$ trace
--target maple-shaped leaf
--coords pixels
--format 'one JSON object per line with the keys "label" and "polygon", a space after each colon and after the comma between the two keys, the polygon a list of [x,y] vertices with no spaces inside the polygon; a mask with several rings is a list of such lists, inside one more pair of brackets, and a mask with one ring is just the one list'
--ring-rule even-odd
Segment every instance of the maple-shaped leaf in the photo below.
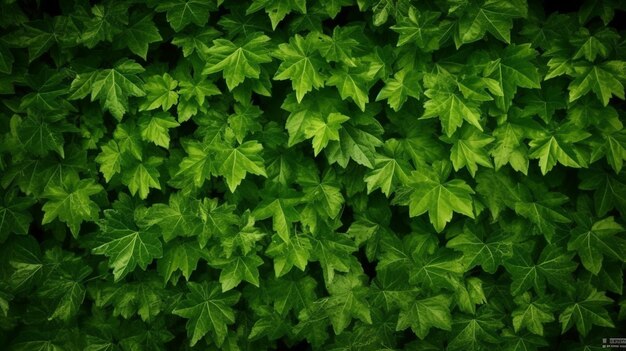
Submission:
{"label": "maple-shaped leaf", "polygon": [[147,78],[143,87],[146,93],[145,102],[140,106],[140,110],[152,110],[161,107],[165,111],[169,110],[172,106],[177,104],[178,100],[178,93],[174,90],[178,85],[178,81],[172,78],[167,72],[162,75],[155,75]]}
{"label": "maple-shaped leaf", "polygon": [[302,201],[295,193],[287,196],[274,199],[271,201],[264,201],[254,210],[253,215],[256,219],[262,220],[267,218],[272,217],[273,221],[273,228],[282,240],[286,243],[290,241],[291,227],[292,223],[299,220],[300,215],[294,206],[300,203]]}
{"label": "maple-shaped leaf", "polygon": [[425,254],[424,252],[414,251],[410,254],[411,258],[409,269],[409,283],[419,286],[427,288],[433,291],[437,291],[443,288],[453,289],[455,284],[454,281],[459,278],[465,269],[462,256],[447,249],[441,249],[433,254]]}
{"label": "maple-shaped leaf", "polygon": [[119,147],[117,143],[113,140],[109,140],[109,142],[101,146],[101,151],[95,159],[96,162],[100,164],[100,171],[104,176],[106,182],[110,182],[112,177],[116,174],[121,172],[121,168],[122,152]]}
{"label": "maple-shaped leaf", "polygon": [[199,74],[196,74],[192,77],[187,77],[183,80],[179,80],[179,91],[178,89],[179,99],[177,109],[178,117],[178,121],[182,123],[203,110],[202,107],[205,106],[205,102],[208,97],[221,94],[221,92],[214,83]]}
{"label": "maple-shaped leaf", "polygon": [[11,233],[20,234],[27,234],[33,218],[28,210],[35,202],[34,198],[18,196],[18,190],[8,190],[0,199],[0,243],[3,243]]}
{"label": "maple-shaped leaf", "polygon": [[401,151],[401,144],[394,140],[388,140],[385,144],[385,149],[391,156],[376,155],[373,171],[372,169],[363,180],[367,183],[367,188],[368,194],[376,189],[380,188],[383,193],[388,197],[391,195],[392,189],[399,185],[403,186],[408,184],[411,167],[407,161],[402,158]]}
{"label": "maple-shaped leaf", "polygon": [[326,81],[326,85],[336,87],[343,101],[349,97],[359,107],[361,111],[365,111],[366,105],[369,101],[368,95],[370,86],[370,73],[368,67],[362,64],[354,68],[335,69],[331,72],[331,76]]}
{"label": "maple-shaped leaf", "polygon": [[109,265],[113,270],[115,281],[119,281],[131,272],[135,270],[137,266],[144,270],[155,259],[163,256],[162,244],[159,238],[160,234],[150,228],[140,228],[136,223],[136,211],[129,196],[121,193],[118,200],[113,204],[113,208],[104,211],[104,218],[99,222],[100,230],[96,239],[98,245],[91,250],[94,254],[109,256]]}
{"label": "maple-shaped leaf", "polygon": [[496,80],[499,88],[502,92],[502,96],[495,96],[497,106],[504,111],[508,110],[515,95],[518,87],[527,88],[540,88],[541,77],[537,68],[533,63],[533,61],[537,53],[529,44],[517,45],[512,44],[506,47],[502,52],[497,59],[489,63],[485,69],[485,75],[490,77]]}
{"label": "maple-shaped leaf", "polygon": [[533,189],[534,196],[531,196],[531,192],[525,188],[519,188],[519,199],[514,203],[513,208],[517,214],[526,219],[536,226],[538,234],[542,234],[548,242],[551,242],[557,228],[559,224],[572,222],[566,215],[564,211],[559,207],[568,201],[568,197],[562,194],[554,192],[550,192],[544,187],[537,187]]}
{"label": "maple-shaped leaf", "polygon": [[297,34],[289,39],[289,43],[280,44],[273,55],[282,61],[273,79],[278,80],[291,80],[293,90],[296,92],[297,101],[301,102],[305,95],[314,88],[318,89],[324,86],[324,76],[320,73],[320,69],[326,66],[321,57],[318,50],[318,40],[315,36],[311,35],[303,37]]}
{"label": "maple-shaped leaf", "polygon": [[478,311],[476,315],[470,316],[462,314],[453,316],[452,336],[446,350],[455,351],[478,351],[492,348],[501,341],[499,330],[504,326],[501,320],[501,314],[489,309],[489,307],[484,307]]}
{"label": "maple-shaped leaf", "polygon": [[458,137],[450,138],[453,144],[451,151],[450,158],[456,172],[463,167],[467,168],[471,176],[474,177],[479,165],[490,168],[494,168],[492,162],[485,147],[494,141],[494,138],[482,133],[472,126],[466,126],[462,128]]}
{"label": "maple-shaped leaf", "polygon": [[158,12],[166,12],[167,21],[176,32],[179,32],[190,24],[192,23],[201,27],[207,24],[209,16],[209,12],[214,8],[212,3],[210,2],[199,0],[168,0],[162,1],[152,1],[157,5],[155,9]]}
{"label": "maple-shaped leaf", "polygon": [[260,155],[264,147],[255,140],[247,141],[236,147],[229,148],[225,147],[220,151],[220,158],[221,164],[217,172],[225,178],[231,192],[234,192],[248,172],[259,176],[267,177],[263,159]]}
{"label": "maple-shaped leaf", "polygon": [[198,202],[197,215],[200,218],[202,225],[198,234],[198,242],[203,249],[206,246],[209,239],[215,236],[224,237],[229,235],[234,230],[234,226],[239,223],[239,217],[234,212],[236,206],[225,203],[220,204],[217,199],[205,198]]}
{"label": "maple-shaped leaf", "polygon": [[197,234],[201,226],[201,220],[199,217],[195,202],[191,202],[180,192],[170,194],[169,205],[158,203],[150,207],[142,218],[142,223],[149,226],[156,225],[160,226],[162,231],[162,235],[165,242],[168,242],[177,237],[190,237]]}
{"label": "maple-shaped leaf", "polygon": [[428,73],[424,79],[425,85],[428,89],[423,93],[429,98],[424,104],[424,114],[420,118],[425,119],[439,117],[444,132],[449,138],[463,123],[463,119],[482,131],[483,129],[480,123],[481,115],[478,102],[473,100],[466,99],[463,94],[459,92],[455,77],[443,68],[438,67],[437,73]]}
{"label": "maple-shaped leaf", "polygon": [[531,140],[529,144],[531,148],[528,155],[532,159],[538,159],[542,174],[547,174],[557,163],[570,167],[578,168],[586,166],[587,161],[574,144],[588,138],[591,134],[571,124],[563,124],[556,129],[548,131],[538,134],[536,139]]}
{"label": "maple-shaped leaf", "polygon": [[271,62],[270,50],[268,46],[270,39],[268,36],[258,34],[249,36],[244,40],[239,40],[232,42],[226,39],[217,39],[213,40],[213,45],[204,53],[207,57],[207,63],[202,73],[205,74],[211,74],[221,71],[229,90],[231,90],[243,83],[246,78],[258,79],[261,72],[260,64]]}
{"label": "maple-shaped leaf", "polygon": [[[327,35],[320,35],[321,40],[318,45],[319,53],[329,62],[341,62],[353,68],[356,65],[353,53],[352,55],[353,50],[360,46],[359,37],[361,28],[357,26],[340,27],[338,26],[333,29],[332,37]],[[333,2],[337,0],[332,0],[329,2]]]}
{"label": "maple-shaped leaf", "polygon": [[369,304],[366,299],[368,290],[364,285],[360,276],[356,274],[348,274],[346,275],[338,275],[327,287],[330,296],[325,301],[323,307],[328,315],[336,335],[341,334],[350,324],[352,318],[356,318],[365,323],[372,324]]}
{"label": "maple-shaped leaf", "polygon": [[99,42],[104,41],[112,42],[114,35],[122,32],[122,26],[128,23],[128,16],[126,12],[127,8],[124,4],[112,2],[113,3],[100,4],[93,6],[90,11],[92,15],[83,19],[83,29],[81,33],[79,41],[89,48],[94,48]]}
{"label": "maple-shaped leaf", "polygon": [[49,267],[55,267],[46,272],[47,276],[38,293],[51,307],[51,311],[48,320],[58,319],[67,322],[78,313],[85,296],[85,279],[92,273],[92,268],[88,266],[81,258],[56,248],[46,251],[43,260],[45,265]]}
{"label": "maple-shaped leaf", "polygon": [[577,252],[584,267],[595,275],[599,273],[602,267],[604,256],[620,261],[624,261],[626,256],[626,240],[616,235],[624,232],[624,228],[620,224],[616,223],[613,217],[608,217],[593,223],[589,217],[582,217],[578,220],[580,225],[572,231],[572,236],[569,241],[567,246],[568,250]]}
{"label": "maple-shaped leaf", "polygon": [[67,124],[63,119],[63,115],[39,113],[33,113],[22,118],[16,115],[11,118],[11,125],[12,123],[11,133],[14,137],[17,145],[25,150],[29,150],[33,154],[39,156],[45,156],[51,151],[56,152],[60,157],[65,157],[63,132],[76,132],[75,127]]}
{"label": "maple-shaped leaf", "polygon": [[461,45],[479,40],[488,32],[498,39],[510,44],[510,32],[513,26],[513,19],[527,16],[528,6],[525,1],[517,0],[513,1],[501,0],[486,0],[476,2],[468,3],[464,7],[463,12],[458,22],[458,32],[454,33],[455,42],[457,47]]}
{"label": "maple-shaped leaf", "polygon": [[311,255],[312,246],[310,239],[302,235],[296,235],[288,241],[280,240],[273,240],[265,252],[268,256],[272,258],[274,262],[274,271],[277,278],[281,277],[290,272],[294,266],[303,271],[305,270]]}
{"label": "maple-shaped leaf", "polygon": [[491,148],[490,153],[494,159],[495,169],[499,170],[508,163],[514,170],[527,174],[529,165],[529,158],[528,153],[529,149],[524,142],[524,140],[535,133],[540,130],[540,126],[532,121],[524,120],[509,120],[495,129],[491,134],[495,139],[495,145]]}
{"label": "maple-shaped leaf", "polygon": [[579,63],[574,67],[575,73],[575,78],[568,87],[569,91],[569,102],[572,102],[587,94],[592,90],[605,107],[607,106],[611,97],[615,96],[623,100],[625,98],[623,85],[618,78],[624,78],[624,71],[625,63],[622,61],[608,61],[598,65],[587,63]]}
{"label": "maple-shaped leaf", "polygon": [[100,100],[103,109],[108,110],[117,120],[121,120],[123,116],[128,110],[128,98],[131,96],[140,97],[145,95],[142,82],[137,76],[137,74],[143,72],[144,68],[132,60],[125,59],[115,64],[113,68],[92,71],[78,74],[72,82],[71,87],[70,100],[83,98],[89,94],[91,101]]}
{"label": "maple-shaped leaf", "polygon": [[399,111],[407,100],[409,96],[419,100],[422,92],[420,75],[416,71],[404,69],[395,73],[393,77],[385,81],[385,85],[378,94],[375,100],[380,101],[386,99],[390,107],[395,111]]}
{"label": "maple-shaped leaf", "polygon": [[127,161],[128,165],[121,167],[125,170],[122,173],[122,183],[128,186],[131,194],[132,195],[138,194],[140,198],[144,199],[147,198],[151,188],[158,189],[162,189],[159,181],[160,173],[157,168],[164,161],[161,157],[152,156],[142,161],[132,160]]}
{"label": "maple-shaped leaf", "polygon": [[541,89],[533,89],[520,96],[519,101],[524,104],[522,111],[522,116],[532,116],[537,115],[548,125],[554,117],[556,111],[566,108],[567,105],[563,98],[563,93],[564,87],[559,80],[550,81],[544,82]]}
{"label": "maple-shaped leaf", "polygon": [[614,31],[608,28],[603,28],[592,33],[586,27],[581,27],[578,32],[574,33],[569,41],[578,49],[572,58],[575,60],[584,57],[587,61],[591,62],[595,61],[598,55],[603,58],[607,58],[609,54],[611,46],[615,41],[620,39],[620,36]]}
{"label": "maple-shaped leaf", "polygon": [[152,19],[153,15],[139,12],[132,13],[128,22],[132,24],[118,34],[114,42],[127,47],[133,53],[146,60],[149,44],[162,41],[162,38],[157,28]]}
{"label": "maple-shaped leaf", "polygon": [[[344,202],[344,198],[337,182],[336,174],[332,171],[325,174],[321,181],[317,176],[313,176],[307,179],[301,179],[300,182],[304,189],[305,196],[303,200],[308,202],[308,208],[323,216],[335,219],[339,214],[342,208]],[[300,219],[304,223],[304,217]]]}
{"label": "maple-shaped leaf", "polygon": [[437,232],[441,232],[452,218],[453,212],[459,213],[474,219],[472,199],[474,192],[470,186],[460,179],[447,180],[451,172],[451,166],[449,162],[434,162],[432,169],[426,169],[421,172],[413,171],[409,180],[412,191],[409,203],[409,213],[412,218],[428,212],[430,221]]}
{"label": "maple-shaped leaf", "polygon": [[292,310],[297,313],[306,308],[310,308],[316,299],[316,293],[315,289],[317,285],[317,281],[310,276],[288,275],[278,279],[269,281],[267,285],[269,295],[275,310],[280,314],[284,316]]}
{"label": "maple-shaped leaf", "polygon": [[140,282],[126,283],[120,286],[110,281],[104,282],[97,282],[91,291],[95,301],[95,305],[101,308],[113,306],[113,315],[122,317],[128,319],[137,315],[144,321],[154,321],[156,316],[160,314],[165,306],[163,287],[157,279],[144,279]]}
{"label": "maple-shaped leaf", "polygon": [[512,313],[512,321],[515,332],[519,332],[523,328],[525,328],[532,333],[543,336],[544,334],[544,324],[549,323],[555,320],[552,312],[552,308],[548,299],[538,299],[533,301],[530,293],[527,292],[515,298],[515,301],[518,306]]}
{"label": "maple-shaped leaf", "polygon": [[316,118],[310,120],[304,131],[305,138],[312,138],[312,142],[315,156],[317,156],[321,150],[325,148],[331,140],[340,141],[339,131],[341,128],[341,124],[349,120],[349,117],[338,113],[331,113],[323,119]]}
{"label": "maple-shaped leaf", "polygon": [[263,264],[263,260],[256,254],[250,254],[245,256],[234,255],[229,258],[212,258],[208,261],[210,265],[221,269],[219,280],[223,293],[238,286],[243,280],[259,288],[259,274],[258,267]]}
{"label": "maple-shaped leaf", "polygon": [[313,249],[311,251],[311,261],[318,261],[322,268],[324,280],[327,284],[333,281],[335,277],[335,271],[345,273],[349,272],[351,264],[356,259],[351,254],[359,249],[354,246],[353,242],[344,235],[332,233],[321,237],[312,237],[310,238]]}
{"label": "maple-shaped leaf", "polygon": [[205,282],[201,283],[189,282],[187,286],[189,290],[184,299],[177,304],[172,313],[182,317],[188,319],[186,326],[187,332],[190,339],[190,345],[193,346],[208,333],[210,332],[214,342],[218,347],[223,344],[228,333],[228,325],[235,323],[235,314],[232,306],[236,304],[240,297],[240,292],[231,292],[225,293],[221,292],[219,284],[215,282]]}
{"label": "maple-shaped leaf", "polygon": [[584,336],[588,334],[593,325],[604,327],[614,328],[615,326],[608,312],[604,307],[614,302],[612,299],[606,296],[604,292],[598,291],[594,288],[584,287],[578,294],[579,299],[565,308],[559,316],[559,321],[562,325],[562,329],[561,333],[564,333],[575,325],[578,331]]}
{"label": "maple-shaped leaf", "polygon": [[179,126],[179,124],[168,112],[158,112],[151,114],[143,114],[138,121],[139,128],[141,129],[141,136],[143,140],[153,142],[153,143],[166,149],[169,147],[170,138],[168,130]]}
{"label": "maple-shaped leaf", "polygon": [[494,235],[491,233],[487,233],[483,227],[479,227],[465,226],[462,233],[448,241],[446,246],[462,252],[464,261],[468,264],[467,269],[470,269],[478,265],[482,267],[484,271],[493,274],[503,262],[504,258],[512,256],[512,242],[503,235]]}
{"label": "maple-shaped leaf", "polygon": [[157,260],[157,270],[166,284],[171,279],[174,272],[180,271],[185,278],[186,282],[190,280],[191,275],[196,269],[200,259],[208,260],[209,258],[207,251],[202,249],[195,240],[175,240],[165,244],[163,257]]}
{"label": "maple-shaped leaf", "polygon": [[47,200],[41,209],[45,212],[41,224],[48,224],[56,218],[68,225],[73,236],[77,238],[80,228],[80,224],[84,221],[94,221],[98,218],[99,206],[89,198],[99,193],[104,190],[100,184],[95,183],[93,179],[79,179],[75,176],[69,176],[64,178],[61,184],[52,184],[46,187],[42,195]]}
{"label": "maple-shaped leaf", "polygon": [[330,164],[337,163],[344,168],[348,167],[348,162],[351,160],[370,169],[374,168],[374,164],[376,156],[376,147],[384,145],[380,138],[381,126],[375,119],[368,117],[361,119],[357,116],[342,125],[339,134],[339,141],[331,141],[325,150],[325,154]]}
{"label": "maple-shaped leaf", "polygon": [[548,245],[543,250],[535,263],[529,254],[524,250],[516,251],[512,258],[506,260],[504,264],[507,271],[511,274],[513,281],[511,285],[511,292],[515,297],[532,288],[539,294],[545,294],[546,288],[546,283],[555,288],[562,291],[569,291],[573,289],[571,273],[576,270],[577,264],[571,260],[573,255],[565,252],[561,249],[553,245]]}
{"label": "maple-shaped leaf", "polygon": [[603,134],[604,140],[605,140],[604,147],[604,151],[606,159],[617,175],[621,172],[624,162],[626,159],[626,131],[622,130],[609,134]]}
{"label": "maple-shaped leaf", "polygon": [[431,328],[438,328],[444,330],[450,331],[452,327],[452,318],[450,312],[450,297],[443,295],[436,295],[436,296],[410,301],[404,301],[404,305],[401,309],[396,327],[396,331],[404,330],[409,327],[420,339],[424,339],[428,335]]}
{"label": "maple-shaped leaf", "polygon": [[264,9],[269,17],[272,24],[272,29],[275,30],[278,24],[289,14],[293,11],[305,14],[307,13],[306,0],[253,0],[252,2],[246,11],[246,15],[252,14],[262,9]]}
{"label": "maple-shaped leaf", "polygon": [[430,11],[419,11],[414,6],[410,6],[406,17],[402,17],[399,22],[390,28],[399,34],[397,46],[402,46],[408,43],[414,44],[421,49],[427,52],[434,51],[439,47],[441,35],[441,30],[436,21],[442,15],[438,12]]}
{"label": "maple-shaped leaf", "polygon": [[[616,208],[622,215],[626,214],[626,186],[626,182],[623,177],[617,177],[600,169],[586,170],[581,177],[582,180],[578,187],[583,190],[595,190],[594,195],[594,205],[596,213],[600,216],[604,216],[612,209]],[[625,171],[622,171],[619,176],[623,175]]]}

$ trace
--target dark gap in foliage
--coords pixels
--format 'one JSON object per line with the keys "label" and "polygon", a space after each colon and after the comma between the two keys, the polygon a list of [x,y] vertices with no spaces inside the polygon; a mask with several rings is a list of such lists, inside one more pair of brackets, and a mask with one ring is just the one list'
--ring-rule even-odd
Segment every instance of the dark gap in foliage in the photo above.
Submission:
{"label": "dark gap in foliage", "polygon": [[366,246],[362,246],[356,254],[358,260],[362,267],[365,274],[369,279],[370,283],[376,276],[376,261],[369,261],[366,254]]}

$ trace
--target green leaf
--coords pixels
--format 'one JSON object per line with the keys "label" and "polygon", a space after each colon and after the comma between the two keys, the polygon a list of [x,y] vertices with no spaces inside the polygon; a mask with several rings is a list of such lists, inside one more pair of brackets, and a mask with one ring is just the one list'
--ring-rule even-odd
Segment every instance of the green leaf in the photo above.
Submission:
{"label": "green leaf", "polygon": [[578,168],[586,166],[587,161],[573,144],[589,138],[590,134],[572,125],[564,124],[561,127],[553,131],[541,134],[539,138],[532,140],[529,144],[531,148],[529,156],[532,159],[538,159],[542,174],[547,174],[557,163],[570,167]]}
{"label": "green leaf", "polygon": [[293,89],[295,90],[298,103],[302,101],[303,97],[314,88],[318,89],[324,86],[324,76],[319,72],[321,67],[324,67],[324,63],[321,58],[317,49],[319,43],[315,36],[309,35],[304,38],[297,34],[289,40],[289,44],[284,43],[279,45],[273,55],[282,61],[273,79],[278,80],[291,80]]}
{"label": "green leaf", "polygon": [[218,284],[214,282],[208,283],[198,283],[190,282],[187,286],[189,290],[184,299],[178,303],[172,313],[182,317],[188,319],[186,326],[187,332],[190,339],[190,345],[193,346],[209,332],[218,348],[224,343],[228,332],[228,325],[235,323],[235,314],[232,306],[236,304],[240,297],[240,292],[234,292],[222,293]]}
{"label": "green leaf", "polygon": [[256,175],[267,176],[264,165],[263,158],[259,155],[264,147],[256,141],[248,141],[234,148],[226,148],[220,151],[221,157],[221,165],[217,172],[225,178],[231,192],[234,192],[248,172]]}
{"label": "green leaf", "polygon": [[512,243],[503,236],[489,235],[481,228],[474,228],[466,226],[461,234],[449,240],[446,246],[462,252],[464,261],[467,263],[467,270],[479,265],[482,267],[484,271],[491,274],[495,273],[498,267],[503,264],[504,258],[512,256],[513,250]]}
{"label": "green leaf", "polygon": [[189,281],[191,275],[196,269],[201,258],[208,260],[209,258],[206,252],[199,247],[198,242],[186,240],[184,241],[176,240],[169,243],[165,244],[163,257],[158,259],[157,270],[163,277],[165,283],[170,281],[174,272],[180,270],[187,281]]}
{"label": "green leaf", "polygon": [[138,124],[141,130],[141,136],[143,140],[151,142],[168,150],[169,147],[170,138],[168,130],[173,128],[178,127],[179,123],[167,112],[160,112],[152,114],[146,114],[142,115],[138,122]]}
{"label": "green leaf", "polygon": [[471,3],[467,5],[463,14],[458,23],[458,31],[455,35],[455,41],[458,48],[462,44],[473,42],[483,38],[486,32],[488,32],[498,39],[510,44],[510,32],[513,26],[513,19],[521,17],[526,17],[528,9],[526,2],[519,0],[512,1],[502,0],[488,0],[477,3]]}
{"label": "green leaf", "polygon": [[505,112],[509,109],[518,87],[527,88],[540,88],[541,77],[537,68],[533,63],[533,61],[537,53],[529,44],[517,45],[512,44],[506,47],[496,60],[487,65],[484,73],[497,81],[498,87],[502,94],[495,97],[496,105]]}
{"label": "green leaf", "polygon": [[352,241],[343,236],[336,234],[318,238],[311,238],[311,242],[314,248],[311,251],[312,257],[312,261],[317,261],[321,264],[324,280],[328,284],[334,280],[335,276],[335,271],[345,273],[349,272],[351,264],[355,258],[351,254],[357,250]]}
{"label": "green leaf", "polygon": [[380,101],[386,99],[390,107],[395,111],[399,111],[407,100],[409,96],[419,100],[422,92],[419,74],[415,71],[403,69],[394,74],[394,77],[386,80],[385,85],[380,91],[376,97],[376,101]]}
{"label": "green leaf", "polygon": [[453,139],[453,145],[451,149],[451,153],[450,158],[456,172],[463,167],[467,168],[473,178],[474,177],[479,165],[490,168],[493,168],[491,160],[485,147],[494,141],[495,139],[479,132],[476,128],[470,127],[462,128],[460,135],[456,138]]}
{"label": "green leaf", "polygon": [[620,61],[609,61],[599,65],[594,65],[587,63],[581,63],[575,66],[575,79],[569,84],[569,102],[575,101],[591,91],[593,91],[604,106],[608,105],[612,95],[624,100],[625,97],[624,92],[624,87],[620,81],[616,76],[623,75],[623,70],[624,62]]}
{"label": "green leaf", "polygon": [[306,4],[306,0],[254,0],[252,2],[246,11],[246,15],[254,13],[262,9],[267,13],[271,21],[273,30],[275,30],[278,24],[289,14],[294,10],[305,14],[307,13]]}
{"label": "green leaf", "polygon": [[541,253],[535,264],[527,253],[523,252],[515,252],[512,258],[505,261],[504,265],[507,271],[511,274],[512,278],[511,292],[514,296],[518,296],[533,287],[537,293],[541,295],[545,294],[546,287],[546,283],[559,290],[568,291],[573,290],[571,273],[576,270],[577,264],[572,261],[572,254],[568,254],[559,248],[549,244]]}
{"label": "green leaf", "polygon": [[332,71],[331,76],[326,80],[326,85],[331,86],[335,86],[338,90],[343,101],[349,97],[357,104],[361,111],[365,111],[366,104],[369,102],[368,91],[369,93],[369,72],[361,67],[354,69],[337,69]]}
{"label": "green leaf", "polygon": [[299,220],[300,215],[294,206],[300,203],[301,199],[294,197],[281,197],[269,202],[263,202],[254,210],[253,215],[257,219],[261,220],[272,217],[274,230],[285,243],[290,242],[291,224]]}
{"label": "green leaf", "polygon": [[27,197],[22,197],[18,196],[17,191],[7,191],[0,202],[0,243],[3,243],[11,233],[20,234],[26,234],[29,232],[30,224],[32,221],[32,216],[28,210],[35,203],[34,199]]}
{"label": "green leaf", "polygon": [[279,278],[289,273],[294,266],[303,271],[305,270],[311,255],[312,246],[310,241],[307,237],[300,235],[296,235],[288,241],[280,240],[273,240],[265,252],[269,257],[273,258],[275,276]]}
{"label": "green leaf", "polygon": [[369,304],[366,299],[367,293],[367,289],[358,275],[354,274],[338,275],[328,286],[329,297],[324,304],[324,308],[329,316],[334,331],[336,335],[341,334],[350,324],[352,318],[357,318],[364,323],[371,324],[372,322]]}
{"label": "green leaf", "polygon": [[271,40],[267,35],[256,35],[248,37],[245,41],[238,41],[234,42],[224,39],[219,39],[213,40],[213,45],[205,52],[208,57],[207,64],[202,72],[204,74],[211,74],[221,71],[228,87],[231,91],[236,87],[243,83],[246,78],[258,79],[261,72],[260,64],[271,62],[272,60],[269,54],[268,42]]}
{"label": "green leaf", "polygon": [[559,321],[562,326],[562,334],[575,325],[578,331],[584,336],[588,334],[593,325],[604,327],[614,328],[615,326],[611,319],[608,312],[603,306],[610,304],[614,301],[605,295],[604,292],[600,292],[595,289],[590,290],[586,289],[587,295],[580,294],[582,299],[581,299],[570,305],[560,314]]}
{"label": "green leaf", "polygon": [[118,201],[114,203],[113,209],[104,210],[104,218],[99,223],[100,231],[97,237],[98,245],[91,250],[94,254],[109,256],[109,265],[113,270],[113,274],[116,282],[135,270],[137,266],[144,270],[156,258],[160,258],[163,254],[162,245],[159,239],[159,233],[148,228],[141,228],[137,226],[135,218],[137,214],[128,196],[122,193]]}
{"label": "green leaf", "polygon": [[41,196],[47,200],[41,209],[45,212],[41,224],[46,224],[51,222],[57,218],[68,225],[73,236],[78,237],[80,226],[83,221],[94,221],[98,219],[99,209],[98,205],[89,198],[103,191],[102,185],[94,183],[93,179],[84,179],[80,180],[76,177],[66,177],[60,185],[48,185]]}
{"label": "green leaf", "polygon": [[212,3],[200,0],[167,0],[165,1],[157,1],[156,12],[166,12],[167,14],[166,18],[172,28],[177,32],[179,32],[190,24],[194,24],[201,27],[207,24],[209,16],[209,12],[213,7]]}
{"label": "green leaf", "polygon": [[428,212],[430,221],[437,232],[441,232],[452,218],[453,211],[459,213],[474,219],[472,200],[471,196],[475,192],[462,179],[454,179],[447,181],[450,174],[451,168],[449,163],[438,162],[433,165],[433,170],[427,170],[427,176],[420,172],[412,172],[410,182],[412,183],[411,187],[413,191],[410,198],[409,207],[409,213],[411,217],[418,216]]}
{"label": "green leaf", "polygon": [[312,142],[315,156],[317,156],[322,149],[326,148],[330,140],[340,141],[339,131],[341,128],[341,124],[349,120],[349,117],[346,116],[339,113],[331,113],[323,119],[311,119],[308,124],[304,131],[305,138],[313,138]]}
{"label": "green leaf", "polygon": [[78,74],[71,84],[71,94],[68,99],[80,99],[90,94],[92,102],[96,99],[100,100],[103,109],[108,111],[119,121],[128,110],[128,98],[131,96],[140,97],[145,95],[144,90],[140,87],[143,85],[137,74],[144,71],[143,67],[132,60],[125,59],[117,63],[114,68],[99,70]]}
{"label": "green leaf", "polygon": [[626,240],[615,235],[624,232],[624,229],[620,224],[616,223],[613,217],[608,217],[592,224],[588,221],[572,231],[572,236],[569,241],[567,246],[568,250],[577,252],[584,267],[595,275],[599,273],[602,267],[604,256],[620,261],[624,261],[626,256]]}
{"label": "green leaf", "polygon": [[412,331],[421,339],[424,339],[429,333],[430,328],[437,328],[450,331],[452,327],[452,319],[449,308],[450,302],[450,298],[442,294],[427,298],[416,300],[412,302],[404,302],[408,306],[403,307],[399,315],[398,322],[395,330],[399,331],[411,327]]}
{"label": "green leaf", "polygon": [[152,110],[161,107],[165,111],[169,110],[172,106],[177,104],[178,100],[178,93],[174,91],[178,85],[178,81],[174,80],[167,72],[162,75],[155,75],[148,78],[143,86],[146,93],[146,102],[140,106],[140,110]]}
{"label": "green leaf", "polygon": [[518,306],[512,313],[512,320],[514,329],[516,333],[525,328],[532,333],[542,336],[544,335],[544,323],[549,323],[555,320],[548,300],[541,300],[531,301],[531,297],[530,293],[525,293],[515,299]]}
{"label": "green leaf", "polygon": [[[367,192],[369,194],[376,189],[380,188],[383,193],[388,197],[391,195],[392,189],[399,185],[407,185],[409,181],[409,174],[411,169],[410,165],[397,154],[391,157],[379,155],[375,158],[374,169],[368,172],[368,173],[364,179],[367,185]],[[398,151],[400,144],[391,140],[384,147],[393,154]]]}
{"label": "green leaf", "polygon": [[251,254],[246,256],[233,256],[229,258],[214,258],[209,261],[210,265],[217,267],[221,269],[219,280],[223,293],[238,286],[243,280],[259,288],[259,274],[258,267],[263,264],[263,260],[256,254]]}
{"label": "green leaf", "polygon": [[418,11],[413,7],[409,7],[408,16],[404,17],[395,25],[390,27],[391,29],[399,34],[397,46],[402,46],[408,43],[413,43],[423,50],[427,52],[433,51],[439,48],[440,35],[440,29],[436,23],[437,19],[441,16],[439,12],[427,11]]}
{"label": "green leaf", "polygon": [[119,34],[116,40],[119,40],[120,44],[129,48],[129,50],[143,59],[147,61],[147,56],[149,44],[159,42],[163,39],[152,19],[152,14],[142,14],[138,12],[131,15],[130,20],[131,25]]}
{"label": "green leaf", "polygon": [[448,137],[452,136],[457,129],[463,124],[463,120],[465,120],[477,128],[482,131],[483,129],[480,123],[480,111],[476,102],[465,100],[461,95],[455,92],[434,89],[433,87],[425,91],[425,95],[429,98],[424,104],[425,111],[421,118],[425,119],[439,117],[442,126],[445,133]]}
{"label": "green leaf", "polygon": [[100,164],[100,172],[103,174],[106,181],[110,182],[112,177],[116,174],[121,172],[121,168],[122,152],[114,140],[109,140],[108,143],[101,146],[101,151],[95,159],[96,162]]}
{"label": "green leaf", "polygon": [[160,174],[157,167],[162,163],[163,159],[158,157],[153,156],[144,161],[132,161],[130,166],[128,168],[124,167],[125,171],[122,175],[122,182],[127,185],[131,195],[138,194],[140,198],[144,199],[147,198],[151,188],[157,189],[161,189],[159,178]]}

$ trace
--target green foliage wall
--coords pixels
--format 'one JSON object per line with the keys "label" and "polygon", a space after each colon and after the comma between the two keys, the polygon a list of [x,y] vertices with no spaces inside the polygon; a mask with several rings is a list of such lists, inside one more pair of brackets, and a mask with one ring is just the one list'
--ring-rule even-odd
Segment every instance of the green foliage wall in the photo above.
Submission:
{"label": "green foliage wall", "polygon": [[554,2],[515,0],[260,0],[248,1],[194,0],[28,1],[0,0],[0,346],[10,350],[263,350],[292,348],[319,350],[591,350],[602,347],[602,338],[626,336],[624,285],[626,188],[624,110],[626,70],[625,2],[617,0],[593,0],[559,9]]}

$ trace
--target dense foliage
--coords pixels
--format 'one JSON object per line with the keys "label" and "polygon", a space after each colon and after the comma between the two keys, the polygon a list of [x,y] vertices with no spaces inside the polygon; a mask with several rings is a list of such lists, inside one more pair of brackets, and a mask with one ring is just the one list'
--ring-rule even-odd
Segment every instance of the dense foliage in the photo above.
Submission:
{"label": "dense foliage", "polygon": [[320,350],[590,350],[602,347],[602,338],[626,336],[624,285],[626,188],[626,132],[623,127],[626,74],[626,35],[620,22],[626,3],[619,0],[592,0],[566,9],[523,0],[257,0],[249,1],[193,0],[28,1],[0,0],[0,345],[11,350],[257,350],[294,348]]}

